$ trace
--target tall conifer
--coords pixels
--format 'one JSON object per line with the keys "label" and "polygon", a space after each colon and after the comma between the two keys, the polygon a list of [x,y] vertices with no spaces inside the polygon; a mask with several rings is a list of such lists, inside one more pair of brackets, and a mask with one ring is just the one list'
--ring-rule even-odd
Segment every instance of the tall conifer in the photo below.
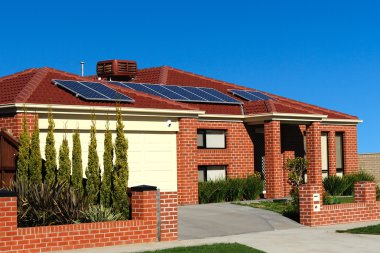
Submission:
{"label": "tall conifer", "polygon": [[121,110],[120,108],[117,108],[116,113],[116,129],[115,152],[115,156],[116,156],[113,174],[113,206],[115,210],[122,214],[125,219],[127,219],[129,214],[128,203],[127,189],[128,177],[128,162],[127,158],[128,142],[124,134],[124,127]]}
{"label": "tall conifer", "polygon": [[75,190],[79,191],[79,193],[83,194],[83,185],[82,181],[83,177],[82,158],[81,144],[80,139],[79,129],[75,130],[75,131],[73,135],[73,140],[72,161],[72,176],[71,180],[72,186]]}
{"label": "tall conifer", "polygon": [[56,154],[55,144],[54,133],[55,124],[53,119],[52,110],[50,106],[48,113],[48,130],[46,139],[45,152],[45,167],[46,171],[45,180],[49,185],[51,185],[55,182],[56,170],[57,167]]}
{"label": "tall conifer", "polygon": [[61,145],[59,151],[59,166],[57,174],[57,178],[58,182],[62,183],[66,183],[67,188],[68,187],[70,183],[71,165],[70,159],[69,156],[69,148],[68,141],[65,134]]}
{"label": "tall conifer", "polygon": [[109,120],[107,117],[106,129],[104,139],[104,144],[103,165],[103,170],[101,188],[101,193],[100,197],[101,201],[101,204],[106,207],[110,207],[111,205],[111,183],[112,179],[113,161],[113,153],[112,134],[109,128]]}
{"label": "tall conifer", "polygon": [[28,180],[28,172],[30,153],[30,138],[29,133],[26,116],[26,110],[24,110],[24,112],[22,120],[22,131],[20,135],[19,142],[19,148],[17,164],[17,180],[20,182],[27,182]]}
{"label": "tall conifer", "polygon": [[92,122],[90,134],[90,142],[88,152],[88,164],[86,170],[87,183],[86,184],[86,192],[88,196],[91,203],[94,204],[98,204],[99,199],[100,187],[100,175],[99,160],[97,152],[96,129],[96,125],[95,116],[93,113],[92,118]]}
{"label": "tall conifer", "polygon": [[39,130],[38,123],[38,118],[36,113],[34,120],[34,129],[32,135],[30,153],[29,174],[29,178],[30,182],[34,185],[41,185],[42,181],[42,164],[40,146]]}

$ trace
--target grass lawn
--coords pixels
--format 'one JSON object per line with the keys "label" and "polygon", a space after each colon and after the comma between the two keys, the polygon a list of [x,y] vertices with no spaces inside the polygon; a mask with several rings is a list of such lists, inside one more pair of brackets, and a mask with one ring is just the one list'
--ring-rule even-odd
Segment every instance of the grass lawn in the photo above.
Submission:
{"label": "grass lawn", "polygon": [[221,244],[203,245],[201,246],[183,247],[153,251],[147,251],[142,253],[197,253],[233,253],[237,252],[242,253],[264,253],[264,252],[247,246],[236,243],[227,244],[219,243]]}
{"label": "grass lawn", "polygon": [[324,205],[339,204],[350,203],[354,203],[354,196],[327,196],[329,197],[325,197],[324,201]]}
{"label": "grass lawn", "polygon": [[345,233],[362,234],[367,234],[380,235],[380,224],[376,224],[378,225],[366,226],[368,227],[362,227],[345,230],[338,230],[335,232],[341,233]]}

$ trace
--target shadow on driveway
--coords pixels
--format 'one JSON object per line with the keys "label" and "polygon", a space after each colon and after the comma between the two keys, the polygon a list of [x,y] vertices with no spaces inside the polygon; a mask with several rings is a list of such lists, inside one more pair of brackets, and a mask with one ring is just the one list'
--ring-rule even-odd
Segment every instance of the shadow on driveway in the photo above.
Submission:
{"label": "shadow on driveway", "polygon": [[215,204],[210,204],[187,206],[179,206],[179,240],[197,239],[211,237],[233,235],[243,234],[247,233],[258,232],[289,229],[301,227],[303,226],[279,214],[261,209],[254,208],[236,205],[229,203],[219,203]]}

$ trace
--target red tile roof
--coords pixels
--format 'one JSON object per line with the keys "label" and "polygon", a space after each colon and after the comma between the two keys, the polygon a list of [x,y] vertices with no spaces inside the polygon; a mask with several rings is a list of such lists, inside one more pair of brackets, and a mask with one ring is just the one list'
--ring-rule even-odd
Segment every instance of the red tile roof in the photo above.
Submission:
{"label": "red tile roof", "polygon": [[[81,80],[89,81],[90,79],[50,68],[44,67],[46,68],[29,69],[19,73],[1,78],[0,79],[0,104],[26,103],[45,104],[78,105],[101,106],[115,106],[115,103],[109,102],[102,102],[86,101],[77,97],[57,86],[53,85],[52,79]],[[168,109],[191,110],[196,110],[197,108],[187,104],[180,103],[139,92],[131,90],[124,89],[114,85],[113,88],[134,99],[135,103],[120,103],[120,106],[124,107],[145,108]]]}
{"label": "red tile roof", "polygon": [[[357,117],[338,112],[264,92],[262,92],[274,98],[274,100],[262,101],[246,101],[237,97],[234,97],[243,102],[243,106],[237,105],[194,103],[189,103],[177,102],[139,92],[104,83],[134,99],[135,103],[122,103],[121,106],[126,107],[168,109],[197,110],[203,110],[210,114],[223,114],[240,115],[244,112],[245,115],[268,113],[274,112],[285,113],[319,114],[328,115],[329,118],[342,119],[357,119]],[[46,67],[37,69],[30,69],[8,76],[0,78],[0,104],[25,103],[76,105],[105,106],[115,106],[115,103],[103,102],[86,101],[76,97],[63,89],[52,84],[52,79],[80,80],[93,81],[93,77],[83,77]],[[249,88],[184,71],[167,66],[139,70],[136,77],[131,81],[138,83],[155,83],[185,86],[208,87],[213,88],[228,95],[233,96],[229,91],[231,89],[251,89]]]}
{"label": "red tile roof", "polygon": [[[237,89],[256,90],[250,88],[214,79],[166,66],[150,68],[139,70],[133,82],[148,83],[155,83],[177,85],[187,86],[208,87],[213,88],[231,96],[233,95],[227,90],[232,89]],[[263,93],[275,98],[275,100],[263,101],[248,101],[235,97],[237,99],[244,102],[244,114],[255,114],[276,112],[281,113],[321,114],[326,115],[330,118],[341,119],[357,119],[357,117],[339,112],[301,102],[261,91]],[[241,114],[240,106],[221,105],[211,104],[193,104],[204,110],[208,113],[235,114]]]}

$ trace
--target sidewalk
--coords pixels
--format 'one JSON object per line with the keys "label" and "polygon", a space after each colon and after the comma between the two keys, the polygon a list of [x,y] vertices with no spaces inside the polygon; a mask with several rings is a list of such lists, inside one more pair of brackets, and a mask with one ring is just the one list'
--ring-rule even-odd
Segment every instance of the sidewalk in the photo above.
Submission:
{"label": "sidewalk", "polygon": [[91,249],[76,250],[70,251],[60,251],[66,253],[122,253],[137,252],[170,248],[176,247],[189,246],[218,243],[231,243],[235,242],[259,249],[269,253],[284,253],[288,252],[293,253],[303,253],[307,252],[314,253],[323,252],[330,253],[346,253],[353,252],[378,253],[380,248],[380,236],[372,235],[341,234],[334,231],[338,229],[346,229],[356,227],[366,226],[380,223],[380,221],[374,222],[356,223],[313,228],[306,227],[255,233],[250,233],[238,235],[234,235],[219,237],[215,237],[203,239],[187,240],[171,242],[166,242],[120,246]]}

